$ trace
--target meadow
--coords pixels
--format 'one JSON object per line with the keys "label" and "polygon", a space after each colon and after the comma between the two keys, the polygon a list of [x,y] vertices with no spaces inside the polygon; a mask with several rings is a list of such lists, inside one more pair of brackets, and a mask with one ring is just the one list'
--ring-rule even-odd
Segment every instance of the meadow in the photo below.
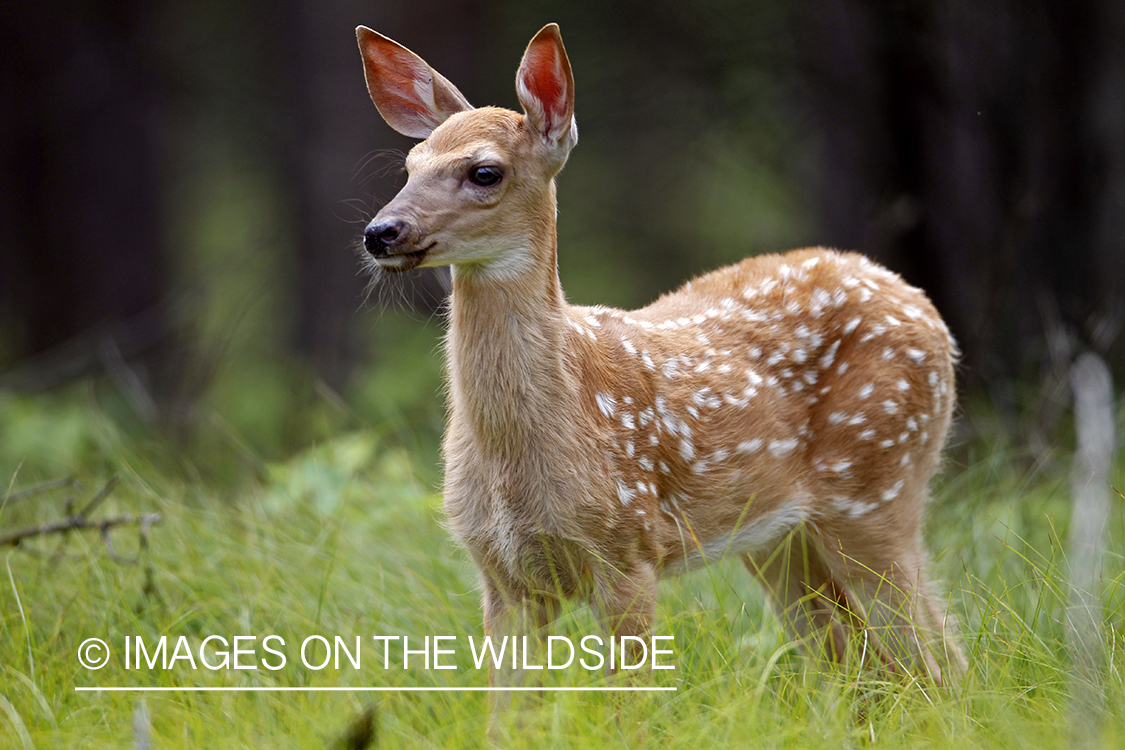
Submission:
{"label": "meadow", "polygon": [[[7,395],[0,402],[3,423],[26,439],[25,453],[64,453],[80,483],[15,495],[49,478],[30,460],[11,466],[0,507],[0,534],[60,520],[95,497],[115,475],[119,480],[88,515],[99,518],[161,514],[143,535],[136,524],[108,530],[109,546],[96,529],[38,536],[0,550],[0,748],[278,748],[343,747],[369,716],[379,747],[479,747],[484,744],[487,698],[483,692],[399,690],[403,688],[482,688],[488,671],[475,668],[467,639],[481,636],[478,594],[471,565],[443,530],[433,448],[372,427],[338,430],[284,460],[258,460],[252,478],[218,483],[170,449],[124,437],[100,404],[78,397],[67,405]],[[511,747],[820,748],[1053,748],[1070,746],[1072,661],[1066,645],[1066,533],[1070,501],[1065,458],[1036,463],[994,438],[957,446],[936,488],[926,530],[936,573],[961,624],[971,671],[961,686],[938,691],[907,679],[891,680],[864,667],[861,647],[842,669],[824,671],[798,654],[743,567],[732,560],[662,583],[656,633],[673,636],[672,670],[645,670],[632,684],[676,688],[662,693],[549,692],[527,699]],[[1103,594],[1106,641],[1105,716],[1099,747],[1125,747],[1125,524],[1116,495]],[[415,653],[404,670],[397,641],[372,641],[373,636],[408,636],[414,650],[425,636],[447,635],[439,670]],[[535,684],[547,687],[606,686],[601,671],[572,667],[535,673]],[[328,654],[314,637],[302,663],[300,644],[315,635],[353,647],[359,636],[363,661],[320,664]],[[568,608],[556,632],[575,641],[597,630],[589,609]],[[344,688],[332,691],[87,692],[75,688]],[[111,652],[107,666],[93,671],[78,663],[80,645],[92,637],[105,640]],[[146,647],[125,669],[126,637]],[[166,635],[166,669],[154,650]]]}

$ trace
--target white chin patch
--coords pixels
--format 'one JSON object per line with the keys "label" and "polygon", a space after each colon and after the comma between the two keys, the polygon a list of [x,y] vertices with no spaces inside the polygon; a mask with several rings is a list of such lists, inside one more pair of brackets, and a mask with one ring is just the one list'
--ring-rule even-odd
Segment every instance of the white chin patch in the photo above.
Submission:
{"label": "white chin patch", "polygon": [[426,252],[384,256],[374,258],[375,262],[381,269],[392,272],[396,272],[412,270],[420,265],[426,257]]}

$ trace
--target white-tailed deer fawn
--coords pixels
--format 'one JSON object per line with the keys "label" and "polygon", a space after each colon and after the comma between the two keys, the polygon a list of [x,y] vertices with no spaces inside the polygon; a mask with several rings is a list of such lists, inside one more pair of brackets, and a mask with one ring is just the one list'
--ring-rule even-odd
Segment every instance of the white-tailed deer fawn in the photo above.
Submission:
{"label": "white-tailed deer fawn", "polygon": [[863,629],[868,647],[888,668],[925,674],[938,683],[957,679],[965,664],[927,577],[921,530],[928,483],[936,470],[954,406],[954,341],[924,293],[862,256],[817,248],[754,258],[702,276],[636,311],[567,305],[556,271],[556,177],[577,140],[572,73],[557,26],[547,25],[530,41],[515,79],[524,114],[493,107],[473,109],[458,90],[408,49],[366,28],[357,29],[370,96],[391,128],[422,140],[407,156],[408,182],[366,227],[364,246],[377,267],[391,271],[449,264],[453,282],[447,345],[450,417],[445,440],[444,502],[452,531],[481,571],[485,633],[509,634],[520,616],[546,626],[560,597],[588,596],[611,635],[646,635],[651,631],[658,578],[735,552],[760,580],[793,634],[829,658],[841,658],[851,630]]}

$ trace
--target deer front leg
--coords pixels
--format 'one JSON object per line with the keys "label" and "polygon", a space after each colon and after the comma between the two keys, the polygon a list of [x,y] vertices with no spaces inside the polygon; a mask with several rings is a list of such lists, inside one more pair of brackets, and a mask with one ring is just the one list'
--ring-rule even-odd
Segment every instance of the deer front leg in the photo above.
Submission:
{"label": "deer front leg", "polygon": [[[644,661],[644,650],[651,645],[650,636],[654,619],[658,577],[653,564],[639,562],[626,569],[613,569],[607,565],[595,584],[594,605],[599,615],[603,631],[611,641],[616,640],[616,665],[612,668],[607,660],[606,671],[612,678],[621,665],[638,665]],[[630,732],[632,745],[641,746],[646,744],[646,733],[642,725],[638,725],[630,729],[622,725],[621,730]],[[629,712],[623,711],[626,705],[634,706],[633,696],[618,695],[614,700],[618,722]],[[637,670],[626,670],[618,677],[628,682],[634,679]],[[642,643],[630,639],[622,643],[622,636],[634,636],[641,639]]]}
{"label": "deer front leg", "polygon": [[[635,664],[640,661],[639,652],[642,646],[631,639],[623,644],[620,640],[622,636],[635,636],[647,642],[651,631],[654,617],[658,578],[654,566],[646,562],[635,562],[627,569],[621,570],[608,568],[595,584],[594,605],[599,614],[603,630],[609,638],[615,639],[620,647],[620,654],[616,664]],[[616,671],[607,665],[607,672]]]}
{"label": "deer front leg", "polygon": [[[490,580],[486,580],[484,588],[483,608],[485,636],[490,638],[501,658],[490,662],[489,683],[489,736],[494,744],[505,745],[509,739],[506,728],[521,707],[512,688],[523,687],[527,677],[525,665],[540,665],[539,653],[557,611],[557,598],[522,590],[510,593],[503,590]],[[525,648],[533,649],[534,654],[524,654]],[[500,648],[506,638],[506,646],[501,653]]]}

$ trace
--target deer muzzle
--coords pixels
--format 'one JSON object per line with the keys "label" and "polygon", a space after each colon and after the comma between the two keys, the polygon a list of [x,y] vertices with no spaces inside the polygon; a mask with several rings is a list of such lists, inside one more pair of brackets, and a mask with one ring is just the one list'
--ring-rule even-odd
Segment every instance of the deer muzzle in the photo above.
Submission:
{"label": "deer muzzle", "polygon": [[364,232],[364,247],[380,267],[388,271],[397,272],[410,270],[420,265],[428,253],[430,246],[418,247],[419,232],[405,219],[398,217],[386,217],[376,216],[367,226]]}

